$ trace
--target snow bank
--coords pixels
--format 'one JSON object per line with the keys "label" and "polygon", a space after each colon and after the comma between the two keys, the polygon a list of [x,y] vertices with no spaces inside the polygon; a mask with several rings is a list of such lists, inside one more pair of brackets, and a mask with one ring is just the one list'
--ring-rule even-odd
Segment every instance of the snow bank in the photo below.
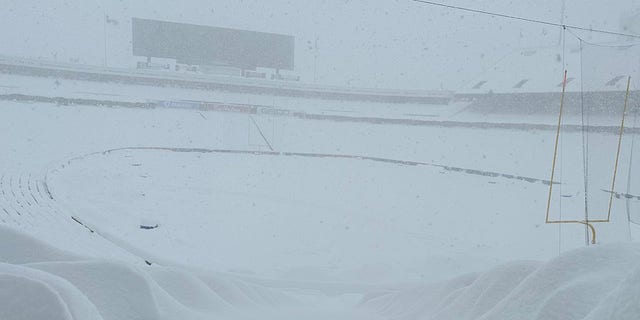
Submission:
{"label": "snow bank", "polygon": [[595,308],[593,310],[586,319],[588,320],[605,319],[636,319],[640,313],[640,304],[637,302],[640,301],[640,286],[637,285],[640,283],[640,267],[637,267],[631,275],[620,283],[618,287],[612,292]]}
{"label": "snow bank", "polygon": [[637,319],[640,309],[637,303],[640,297],[640,244],[616,244],[599,246],[572,251],[541,265],[536,262],[517,262],[504,265],[478,275],[473,274],[436,284],[419,286],[398,292],[371,295],[363,299],[362,305],[367,308],[372,308],[392,319],[480,319],[485,320],[498,319]]}
{"label": "snow bank", "polygon": [[97,307],[105,319],[161,319],[159,309],[160,305],[157,301],[150,282],[141,271],[127,265],[105,261],[88,261],[86,262],[57,262],[33,264],[32,267],[61,277],[66,279],[83,292]]}
{"label": "snow bank", "polygon": [[52,247],[44,242],[32,237],[26,235],[5,225],[0,225],[0,243],[3,243],[0,247],[0,262],[15,264],[50,261],[77,260],[76,256],[70,253]]}
{"label": "snow bank", "polygon": [[51,274],[23,266],[4,264],[0,264],[0,319],[103,319],[98,311],[82,292],[64,279]]}
{"label": "snow bank", "polygon": [[87,319],[105,320],[114,319],[209,319],[213,317],[234,318],[253,313],[259,308],[297,305],[296,301],[286,294],[224,274],[219,275],[159,266],[138,265],[121,261],[88,259],[66,253],[28,235],[0,225],[0,238],[3,244],[0,248],[0,262],[0,319],[52,319],[56,320]]}
{"label": "snow bank", "polygon": [[199,311],[208,312],[224,310],[229,310],[233,305],[224,299],[204,282],[196,276],[181,270],[165,268],[152,268],[150,274],[153,279],[170,295],[178,302],[189,308]]}
{"label": "snow bank", "polygon": [[0,287],[2,287],[0,298],[2,302],[2,308],[0,308],[0,316],[4,319],[64,319],[64,320],[72,318],[64,302],[58,294],[45,283],[32,279],[11,275],[4,274],[0,276]]}

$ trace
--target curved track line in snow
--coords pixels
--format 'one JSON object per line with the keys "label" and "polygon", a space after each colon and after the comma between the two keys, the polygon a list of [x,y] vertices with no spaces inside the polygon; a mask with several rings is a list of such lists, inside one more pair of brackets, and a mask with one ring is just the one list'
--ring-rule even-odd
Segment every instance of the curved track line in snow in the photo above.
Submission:
{"label": "curved track line in snow", "polygon": [[51,167],[51,165],[44,170],[29,172],[23,171],[19,168],[7,168],[7,171],[0,175],[0,223],[12,227],[39,234],[45,230],[49,230],[43,240],[51,240],[60,239],[59,235],[64,234],[68,242],[81,249],[91,248],[93,239],[88,236],[89,232],[78,232],[77,225],[70,220],[66,210],[57,206],[53,198],[47,193],[44,178]]}
{"label": "curved track line in snow", "polygon": [[64,169],[75,161],[96,155],[128,150],[149,150],[173,152],[200,153],[239,154],[258,156],[279,156],[360,160],[407,166],[427,166],[457,173],[523,181],[523,182],[549,184],[548,180],[496,172],[451,166],[435,163],[347,154],[287,152],[244,150],[147,146],[114,148],[98,152],[94,152],[70,158],[64,161],[51,163],[40,173],[35,173],[38,178],[34,180],[34,173],[12,175],[3,174],[0,178],[0,217],[19,225],[23,224],[29,226],[39,225],[50,226],[56,226],[65,230],[81,227],[90,233],[94,233],[108,242],[129,253],[140,258],[147,260],[150,256],[107,234],[101,233],[98,226],[92,225],[75,214],[68,208],[64,208],[56,201],[54,192],[50,187],[49,181],[50,173]]}
{"label": "curved track line in snow", "polygon": [[[491,178],[500,178],[518,180],[529,183],[549,183],[541,179],[480,170],[457,167],[425,162],[403,160],[379,157],[343,154],[264,151],[198,148],[163,147],[155,146],[136,146],[128,147],[114,148],[73,157],[51,166],[43,176],[41,198],[46,199],[45,203],[57,203],[56,192],[51,180],[51,174],[59,172],[75,162],[94,156],[104,155],[121,151],[152,151],[186,153],[235,154],[251,156],[270,156],[275,157],[280,156],[314,158],[339,159],[376,162],[404,166],[425,166],[463,174],[484,176]],[[64,220],[71,221],[74,227],[81,227],[91,232],[122,250],[140,259],[162,265],[168,266],[174,263],[148,253],[132,244],[125,241],[87,220],[80,216],[74,214],[70,207],[59,211],[65,212]],[[324,289],[325,284],[319,285],[315,283],[304,283],[308,288],[326,292],[338,291],[343,292],[359,292],[370,291],[370,287],[364,288],[360,283],[345,287],[344,284],[329,285]],[[271,287],[286,286],[300,287],[300,284],[285,284],[275,281],[267,280]],[[263,280],[245,279],[260,283],[264,286]],[[57,204],[63,206],[62,202]]]}
{"label": "curved track line in snow", "polygon": [[[549,184],[548,180],[488,171],[449,166],[433,163],[367,156],[343,154],[290,152],[220,149],[143,146],[129,147],[114,148],[73,157],[50,166],[43,175],[42,182],[43,190],[40,194],[41,202],[46,204],[48,213],[54,216],[62,217],[74,227],[80,226],[90,232],[95,234],[120,249],[145,261],[159,262],[164,264],[163,260],[148,253],[134,246],[103,230],[98,226],[73,213],[72,209],[66,208],[58,209],[54,190],[50,188],[49,178],[51,173],[60,171],[75,162],[92,156],[130,150],[149,151],[160,151],[184,153],[211,153],[262,156],[281,156],[315,158],[325,158],[369,161],[408,166],[426,166],[464,174],[484,176],[494,178],[500,178],[516,180],[532,183]],[[27,193],[33,193],[33,187]]]}
{"label": "curved track line in snow", "polygon": [[[163,260],[147,253],[131,244],[123,241],[117,237],[101,230],[99,226],[90,223],[74,213],[68,208],[57,208],[61,204],[56,203],[55,191],[51,189],[49,179],[50,173],[56,172],[69,166],[74,162],[91,156],[129,150],[150,151],[160,151],[184,153],[211,153],[262,156],[281,156],[315,158],[325,158],[367,161],[407,166],[427,166],[457,173],[464,174],[523,181],[529,183],[541,183],[547,185],[551,182],[547,180],[496,172],[450,166],[434,163],[395,159],[379,157],[344,154],[265,151],[223,149],[143,146],[129,147],[114,148],[73,157],[58,163],[50,165],[42,176],[42,191],[36,194],[37,188],[27,188],[26,194],[20,187],[17,191],[23,196],[21,200],[15,194],[15,188],[11,187],[10,190],[19,205],[30,198],[26,195],[29,194],[34,201],[37,194],[40,199],[37,206],[32,206],[39,208],[38,216],[47,216],[43,218],[53,222],[57,217],[69,222],[72,228],[80,226],[87,231],[98,236],[118,248],[142,260],[163,263]],[[9,182],[14,181],[11,176]],[[69,223],[65,227],[69,227]]]}
{"label": "curved track line in snow", "polygon": [[[137,147],[125,147],[109,149],[99,152],[94,152],[72,158],[66,161],[55,170],[61,169],[75,161],[80,160],[93,155],[110,153],[119,151],[132,150],[149,150],[164,151],[186,153],[211,153],[234,154],[240,154],[262,156],[286,156],[316,158],[328,158],[343,159],[360,160],[410,166],[426,166],[438,168],[449,171],[465,174],[524,181],[530,183],[541,183],[548,186],[551,182],[548,180],[516,175],[498,172],[451,166],[430,162],[425,162],[359,155],[342,154],[320,153],[287,152],[269,151],[263,151],[232,149],[189,148],[175,147],[139,146]],[[45,178],[45,186],[48,182]]]}

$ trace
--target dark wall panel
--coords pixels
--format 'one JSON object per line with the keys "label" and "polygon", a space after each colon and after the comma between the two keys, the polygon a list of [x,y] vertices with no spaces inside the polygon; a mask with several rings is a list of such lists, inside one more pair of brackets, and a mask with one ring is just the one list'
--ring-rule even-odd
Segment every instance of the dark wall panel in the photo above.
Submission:
{"label": "dark wall panel", "polygon": [[140,56],[176,59],[180,63],[203,65],[223,64],[248,69],[262,67],[293,70],[294,66],[294,50],[295,42],[294,37],[285,35],[187,24],[134,18],[132,22],[133,42],[133,55]]}

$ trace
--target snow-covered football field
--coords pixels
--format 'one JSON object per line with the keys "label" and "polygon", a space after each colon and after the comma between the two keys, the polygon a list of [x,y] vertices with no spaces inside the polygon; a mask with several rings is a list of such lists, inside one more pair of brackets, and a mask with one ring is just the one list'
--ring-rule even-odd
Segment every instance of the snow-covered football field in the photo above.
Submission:
{"label": "snow-covered football field", "polygon": [[[640,248],[632,244],[616,244],[637,236],[627,222],[627,205],[637,216],[638,200],[613,199],[612,223],[596,225],[599,244],[593,248],[572,251],[585,246],[585,228],[578,225],[551,226],[544,223],[555,131],[548,130],[518,130],[389,125],[308,120],[285,117],[224,113],[171,109],[105,108],[2,101],[0,105],[0,214],[2,233],[0,286],[20,294],[10,295],[2,288],[3,303],[22,307],[41,300],[41,308],[21,308],[25,314],[43,312],[53,319],[105,319],[292,318],[374,318],[493,319],[561,319],[590,317],[597,320],[625,307],[624,301],[640,295],[625,283],[639,283]],[[583,218],[581,133],[568,131],[562,135],[558,174],[551,213],[553,218]],[[606,217],[613,166],[618,136],[608,133],[591,133],[589,173],[591,218]],[[628,135],[623,141],[616,191],[625,191],[630,156]],[[270,151],[253,122],[263,129],[274,151]],[[572,307],[558,308],[563,301],[576,302]]]}

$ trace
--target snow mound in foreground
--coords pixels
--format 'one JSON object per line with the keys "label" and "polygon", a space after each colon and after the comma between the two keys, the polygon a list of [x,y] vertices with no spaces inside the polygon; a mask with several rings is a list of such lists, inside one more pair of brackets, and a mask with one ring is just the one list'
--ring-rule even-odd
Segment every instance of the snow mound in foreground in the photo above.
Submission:
{"label": "snow mound in foreground", "polygon": [[516,262],[504,265],[484,273],[467,275],[441,283],[419,286],[393,293],[371,294],[362,301],[364,307],[373,309],[391,319],[480,319],[484,320],[501,319],[638,319],[640,313],[640,267],[640,244],[616,244],[591,247],[569,252],[544,264],[536,262]]}
{"label": "snow mound in foreground", "polygon": [[[176,268],[112,260],[87,259],[58,250],[39,240],[0,225],[0,239],[9,245],[0,246],[0,320],[43,319],[61,320],[84,319],[108,320],[115,319],[223,319],[301,318],[291,312],[299,309],[304,314],[316,314],[328,311],[319,307],[311,313],[287,290],[266,287],[248,279],[241,279],[233,275]],[[359,310],[347,310],[338,318],[387,319],[489,320],[502,319],[580,319],[587,320],[610,319],[637,319],[640,312],[640,245],[627,243],[592,247],[569,252],[546,263],[523,261],[509,263],[480,274],[470,274],[439,283],[400,289],[389,288],[365,295]]]}
{"label": "snow mound in foreground", "polygon": [[0,248],[0,319],[6,320],[47,319],[55,320],[88,319],[104,320],[115,319],[209,319],[213,317],[236,318],[249,309],[253,311],[266,307],[295,305],[296,301],[283,293],[235,278],[229,275],[185,271],[154,265],[148,266],[143,263],[139,265],[117,261],[90,260],[64,253],[33,237],[0,225],[0,239],[6,240]]}
{"label": "snow mound in foreground", "polygon": [[0,262],[15,264],[19,264],[52,261],[70,261],[79,259],[75,255],[52,247],[42,241],[26,235],[17,230],[4,226],[0,225],[0,242],[3,246],[0,246]]}
{"label": "snow mound in foreground", "polygon": [[0,319],[49,319],[53,320],[64,319],[103,319],[96,308],[83,293],[66,280],[47,273],[22,266],[5,264],[0,264]]}

